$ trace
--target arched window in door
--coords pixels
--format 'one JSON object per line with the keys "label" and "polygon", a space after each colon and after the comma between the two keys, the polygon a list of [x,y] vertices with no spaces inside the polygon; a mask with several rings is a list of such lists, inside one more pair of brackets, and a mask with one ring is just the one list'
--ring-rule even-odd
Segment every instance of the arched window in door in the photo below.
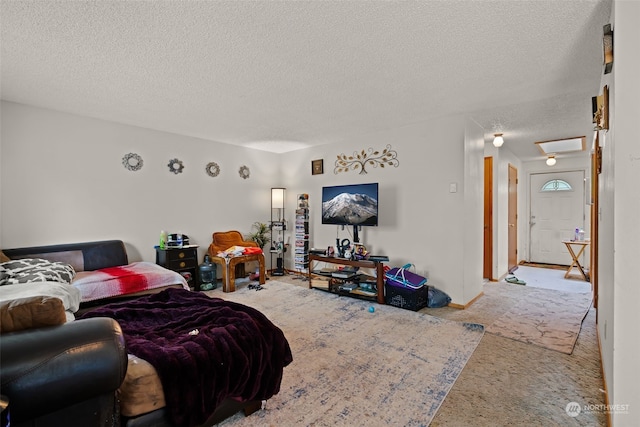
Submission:
{"label": "arched window in door", "polygon": [[541,192],[558,191],[572,191],[573,189],[569,183],[563,180],[557,179],[547,181],[540,189]]}

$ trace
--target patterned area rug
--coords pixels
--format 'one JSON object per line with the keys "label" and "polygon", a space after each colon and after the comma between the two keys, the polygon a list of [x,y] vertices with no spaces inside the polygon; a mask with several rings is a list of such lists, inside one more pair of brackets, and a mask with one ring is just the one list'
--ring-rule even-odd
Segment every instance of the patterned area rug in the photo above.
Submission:
{"label": "patterned area rug", "polygon": [[242,286],[236,292],[227,294],[217,291],[206,292],[211,296],[220,297],[257,308],[283,330],[291,346],[294,360],[285,370],[280,392],[267,402],[266,409],[248,417],[238,414],[224,421],[220,426],[351,426],[355,425],[384,426],[390,425],[425,426],[429,424],[485,333],[482,325],[451,321],[401,309],[270,280],[260,292]]}
{"label": "patterned area rug", "polygon": [[514,307],[499,318],[487,328],[485,332],[512,339],[568,354],[572,353],[584,319],[592,303],[592,297],[590,293],[571,293],[540,289],[536,289],[530,293]]}

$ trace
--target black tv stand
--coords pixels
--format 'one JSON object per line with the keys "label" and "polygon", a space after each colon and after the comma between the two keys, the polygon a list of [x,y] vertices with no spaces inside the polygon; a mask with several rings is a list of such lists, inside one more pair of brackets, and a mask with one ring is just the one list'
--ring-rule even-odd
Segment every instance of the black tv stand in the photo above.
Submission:
{"label": "black tv stand", "polygon": [[313,262],[321,262],[366,268],[372,268],[376,270],[376,279],[377,293],[375,298],[379,304],[385,304],[384,291],[384,268],[383,263],[379,261],[363,260],[356,260],[334,257],[330,257],[312,254],[309,254],[309,267],[308,272],[309,288],[312,289]]}

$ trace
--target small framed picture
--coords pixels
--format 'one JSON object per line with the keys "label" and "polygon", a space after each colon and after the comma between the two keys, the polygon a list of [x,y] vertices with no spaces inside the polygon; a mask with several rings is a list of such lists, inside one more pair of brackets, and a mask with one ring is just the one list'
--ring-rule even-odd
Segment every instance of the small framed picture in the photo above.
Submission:
{"label": "small framed picture", "polygon": [[312,175],[324,174],[323,173],[323,159],[312,160]]}

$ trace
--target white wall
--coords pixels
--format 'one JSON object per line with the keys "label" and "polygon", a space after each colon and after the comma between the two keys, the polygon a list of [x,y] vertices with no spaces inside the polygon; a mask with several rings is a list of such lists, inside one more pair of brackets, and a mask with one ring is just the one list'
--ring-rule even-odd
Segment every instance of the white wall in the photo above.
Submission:
{"label": "white wall", "polygon": [[[430,284],[447,292],[455,303],[464,304],[481,292],[482,230],[482,210],[474,224],[465,224],[465,179],[477,178],[478,173],[482,174],[482,163],[470,178],[465,173],[465,120],[459,117],[450,117],[352,138],[342,144],[327,145],[283,154],[282,172],[290,205],[294,205],[296,193],[308,193],[310,202],[310,238],[312,247],[325,248],[336,243],[336,238],[351,238],[350,230],[342,231],[338,226],[321,225],[321,191],[323,186],[375,182],[379,182],[379,227],[364,227],[359,236],[371,253],[389,255],[391,266],[400,266],[406,263],[414,263],[418,273],[427,276]],[[368,149],[383,150],[388,144],[398,153],[399,167],[366,167],[367,174],[360,174],[356,171],[334,174],[336,156],[343,153],[348,155]],[[470,141],[469,164],[482,162],[482,150],[473,140],[480,131],[476,130]],[[323,159],[325,172],[321,175],[311,175],[311,161],[315,159]],[[473,237],[468,246],[474,248],[465,253],[465,235],[468,226],[478,228],[469,234]],[[474,277],[465,277],[465,262],[478,267]],[[457,184],[457,192],[449,193],[450,183]],[[482,197],[481,193],[472,197],[470,203],[477,205],[473,197]],[[293,222],[293,212],[289,209],[288,219]],[[477,188],[472,182],[468,188]],[[477,252],[477,259],[470,259]]]}
{"label": "white wall", "polygon": [[[601,79],[601,84],[594,96],[600,94],[604,85],[608,85],[610,89],[610,131],[599,131],[599,143],[602,148],[602,172],[599,178],[598,253],[598,332],[600,343],[604,379],[610,403],[615,401],[615,390],[613,386],[613,351],[614,305],[614,262],[615,258],[613,233],[615,229],[614,218],[614,171],[613,146],[609,143],[615,128],[615,86],[612,81],[618,67],[615,63],[616,67],[611,74],[603,75]],[[612,25],[615,18],[612,12]],[[619,53],[617,47],[616,57]]]}
{"label": "white wall", "polygon": [[463,301],[468,302],[479,295],[483,289],[482,283],[484,244],[484,129],[472,120],[467,120],[465,131],[464,160],[464,201],[463,209],[464,213],[463,238],[463,255],[462,262],[464,278],[463,283]]}
{"label": "white wall", "polygon": [[[286,216],[290,226],[286,236],[293,242],[294,211],[297,193],[310,193],[312,247],[334,246],[336,237],[351,238],[350,231],[322,224],[319,217],[322,186],[368,182],[380,183],[380,227],[366,227],[359,235],[372,253],[389,255],[392,266],[414,263],[417,272],[428,277],[431,284],[450,294],[454,303],[464,304],[481,293],[482,222],[481,191],[482,163],[482,129],[472,126],[465,137],[465,118],[451,117],[354,138],[344,143],[302,150],[280,155],[88,118],[4,101],[2,113],[2,247],[15,247],[117,238],[125,241],[131,260],[153,261],[160,230],[188,233],[192,242],[200,245],[200,259],[205,252],[213,231],[235,229],[248,233],[254,221],[267,222],[270,218],[270,187],[286,186]],[[399,167],[367,167],[367,175],[354,172],[333,174],[334,162],[338,154],[370,149],[383,150],[389,143],[398,153]],[[122,156],[132,151],[142,156],[145,164],[140,171],[130,172],[122,166]],[[173,158],[181,159],[186,166],[182,174],[169,173],[167,162]],[[321,158],[325,161],[325,174],[311,176],[311,160]],[[216,161],[221,167],[220,177],[212,178],[205,174],[205,164]],[[251,169],[251,177],[245,181],[238,176],[238,169],[243,163]],[[286,268],[293,267],[293,250],[286,253]],[[457,193],[448,191],[452,183],[457,184]]]}
{"label": "white wall", "polygon": [[640,417],[640,373],[637,367],[637,356],[640,352],[637,328],[640,323],[640,311],[638,305],[640,294],[635,266],[638,262],[640,235],[638,216],[640,212],[640,193],[637,188],[640,181],[640,131],[637,124],[640,113],[640,83],[637,77],[640,73],[640,59],[638,55],[638,41],[640,37],[640,2],[615,0],[614,5],[613,23],[614,35],[614,64],[612,74],[603,76],[603,84],[610,84],[611,89],[610,108],[610,129],[604,139],[602,184],[600,189],[603,196],[600,228],[599,301],[599,333],[602,344],[605,375],[611,403],[619,405],[628,405],[628,412],[614,408],[612,416],[614,426],[636,426]]}
{"label": "white wall", "polygon": [[[109,239],[121,239],[126,243],[131,261],[155,261],[154,245],[158,244],[160,230],[185,233],[191,238],[191,243],[200,245],[199,254],[200,261],[211,241],[211,232],[235,229],[247,234],[255,221],[268,221],[270,217],[270,187],[280,184],[279,160],[275,154],[73,115],[12,103],[2,102],[2,228],[2,247],[14,247]],[[122,164],[122,157],[129,152],[138,153],[145,163],[140,171],[127,171]],[[169,172],[167,164],[173,158],[181,159],[186,167],[180,175]],[[218,177],[212,178],[205,173],[205,165],[212,160],[220,165],[221,171]],[[242,179],[238,173],[240,165],[247,165],[252,173],[249,179]]]}

